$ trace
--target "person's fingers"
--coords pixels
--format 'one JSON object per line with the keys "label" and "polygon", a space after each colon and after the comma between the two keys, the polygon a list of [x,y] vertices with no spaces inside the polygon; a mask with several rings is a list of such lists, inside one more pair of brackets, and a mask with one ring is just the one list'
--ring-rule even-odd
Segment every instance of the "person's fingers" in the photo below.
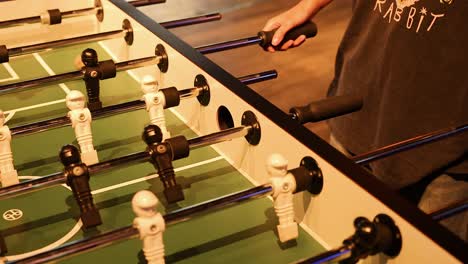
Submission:
{"label": "person's fingers", "polygon": [[276,51],[274,47],[270,46],[266,48],[268,49],[267,50],[270,52],[272,52],[272,53]]}
{"label": "person's fingers", "polygon": [[271,45],[272,44],[274,46],[278,46],[281,42],[283,39],[285,35],[289,29],[287,26],[283,25],[276,30],[276,31],[272,39]]}
{"label": "person's fingers", "polygon": [[304,35],[300,35],[295,41],[294,39],[293,46],[296,47],[300,45],[306,40],[306,36]]}
{"label": "person's fingers", "polygon": [[281,26],[281,22],[280,24],[276,18],[271,18],[273,19],[268,20],[263,29],[261,30],[266,31],[270,31],[275,29]]}
{"label": "person's fingers", "polygon": [[289,49],[293,44],[294,42],[293,40],[289,40],[287,41],[281,46],[281,50],[285,50]]}

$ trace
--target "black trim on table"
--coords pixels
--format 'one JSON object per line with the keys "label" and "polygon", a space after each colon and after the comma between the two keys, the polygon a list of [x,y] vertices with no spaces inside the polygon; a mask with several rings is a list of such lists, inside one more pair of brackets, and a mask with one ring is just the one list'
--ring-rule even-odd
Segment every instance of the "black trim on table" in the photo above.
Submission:
{"label": "black trim on table", "polygon": [[432,220],[430,216],[423,213],[415,206],[411,204],[392,190],[363,168],[344,156],[323,140],[303,126],[298,124],[285,113],[242,83],[234,77],[197,51],[131,5],[122,0],[109,0],[115,5],[182,55],[213,77],[227,88],[288,133],[304,145],[328,162],[338,170],[349,178],[416,228],[461,261],[468,260],[468,254],[466,248],[466,243],[443,227]]}

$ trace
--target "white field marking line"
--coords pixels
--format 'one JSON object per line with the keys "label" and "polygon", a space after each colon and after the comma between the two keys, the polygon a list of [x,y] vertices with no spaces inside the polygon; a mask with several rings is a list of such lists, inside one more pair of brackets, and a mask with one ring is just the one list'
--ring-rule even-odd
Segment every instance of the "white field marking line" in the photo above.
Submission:
{"label": "white field marking line", "polygon": [[[46,71],[49,75],[55,75],[55,73],[50,67],[38,53],[33,53],[33,55],[35,58]],[[59,86],[67,95],[70,91],[70,90],[64,83],[60,83]]]}
{"label": "white field marking line", "polygon": [[[130,185],[155,178],[156,178],[160,175],[157,174],[153,174],[148,176],[143,177],[133,180],[114,185],[99,189],[91,192],[93,195],[124,187]],[[213,158],[196,163],[185,166],[179,168],[175,168],[173,171],[178,172],[200,166],[215,162],[223,159],[222,155],[217,157]]]}
{"label": "white field marking line", "polygon": [[[47,106],[62,103],[66,101],[65,99],[62,99],[53,101],[50,102],[42,103],[25,107],[23,107],[6,111],[4,113],[8,115],[5,121],[5,123],[12,119],[14,115],[18,112],[25,111],[33,109]],[[19,79],[18,75],[16,73],[8,63],[4,63],[3,65],[12,76],[12,78],[1,80],[0,81],[0,82],[8,80],[14,80]],[[47,72],[51,75],[55,74],[40,56],[36,53],[33,54],[40,64],[45,68]],[[65,86],[63,87],[61,86],[63,90],[68,94],[69,90],[64,84],[59,84]]]}
{"label": "white field marking line", "polygon": [[6,114],[8,114],[12,112],[19,112],[33,109],[38,108],[55,104],[62,103],[66,101],[65,99],[59,99],[61,100],[49,101],[51,102],[42,103],[34,105],[24,107],[10,110],[6,111],[3,112]]}
{"label": "white field marking line", "polygon": [[[80,218],[73,228],[66,234],[61,238],[54,242],[44,247],[40,248],[36,250],[21,254],[16,255],[12,255],[3,257],[0,261],[16,261],[22,259],[51,250],[63,244],[69,240],[80,230],[82,226],[82,222]],[[22,179],[35,179],[40,178],[42,177],[36,176],[20,176],[17,178]],[[63,186],[68,188],[68,186],[62,185]]]}
{"label": "white field marking line", "polygon": [[19,77],[15,71],[13,69],[9,63],[5,63],[1,64],[3,65],[10,75],[11,76],[10,78],[2,79],[1,78],[0,83],[3,82],[15,80],[18,80],[19,78]]}

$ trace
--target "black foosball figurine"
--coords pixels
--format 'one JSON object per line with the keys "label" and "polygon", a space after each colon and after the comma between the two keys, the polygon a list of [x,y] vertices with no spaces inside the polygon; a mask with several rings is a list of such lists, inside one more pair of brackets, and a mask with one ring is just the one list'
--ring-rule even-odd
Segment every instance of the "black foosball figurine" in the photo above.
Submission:
{"label": "black foosball figurine", "polygon": [[184,200],[184,196],[181,185],[176,182],[172,161],[188,156],[189,152],[189,148],[187,140],[183,136],[173,137],[162,142],[162,133],[160,128],[155,125],[149,125],[144,128],[143,139],[148,146],[148,151],[151,157],[151,162],[157,170],[160,178],[164,186],[164,195],[169,203],[173,203],[179,201]]}
{"label": "black foosball figurine", "polygon": [[89,183],[90,176],[86,164],[82,163],[78,149],[72,145],[65,145],[60,152],[60,159],[64,166],[65,166],[64,173],[67,185],[71,187],[74,196],[80,209],[82,222],[85,229],[97,226],[102,223],[100,215],[98,210],[94,204]]}
{"label": "black foosball figurine", "polygon": [[94,49],[88,48],[82,52],[81,57],[82,62],[84,65],[83,70],[84,76],[84,80],[88,96],[88,102],[87,106],[91,111],[102,108],[102,103],[99,98],[100,94],[100,72],[97,52]]}

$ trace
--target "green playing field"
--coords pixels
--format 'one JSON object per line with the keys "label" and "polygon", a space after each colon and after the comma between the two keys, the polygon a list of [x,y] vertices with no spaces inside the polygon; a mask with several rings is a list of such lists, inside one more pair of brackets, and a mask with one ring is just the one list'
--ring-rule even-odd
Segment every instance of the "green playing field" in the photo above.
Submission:
{"label": "green playing field", "polygon": [[[65,186],[58,186],[2,201],[0,205],[0,213],[10,214],[12,209],[19,209],[23,214],[21,218],[11,221],[4,216],[0,221],[0,229],[8,247],[8,256],[26,253],[48,246],[71,241],[131,225],[134,217],[130,202],[133,194],[139,190],[150,189],[162,200],[159,209],[164,213],[254,186],[210,146],[191,151],[189,158],[174,162],[178,182],[183,186],[186,200],[173,205],[167,205],[162,194],[163,187],[150,163],[123,166],[109,172],[92,175],[91,185],[96,203],[101,213],[103,224],[94,230],[84,232],[77,227],[79,212],[70,190]],[[264,198],[258,200],[196,218],[186,222],[169,226],[164,234],[167,263],[286,263],[322,252],[323,247],[302,230],[296,244],[280,245],[275,233],[277,220],[270,199]],[[72,127],[64,127],[45,132],[13,138],[12,144],[15,166],[23,180],[34,178],[63,170],[63,166],[58,161],[58,151],[63,144],[76,143]],[[8,123],[10,128],[23,124],[66,115],[67,111],[64,101],[67,89],[78,89],[84,92],[84,84],[81,80],[59,85],[54,85],[1,95],[0,105],[3,110],[15,114]],[[93,140],[101,161],[145,150],[145,143],[140,139],[143,128],[149,121],[146,111],[140,110],[93,121]],[[101,60],[110,58],[98,44],[71,47],[49,52],[13,58],[9,64],[20,79],[0,82],[0,85],[75,70],[73,63],[76,56],[87,46],[97,50]],[[68,259],[62,263],[142,263],[141,241],[134,239]],[[138,99],[142,96],[138,83],[127,73],[119,73],[115,79],[101,81],[101,99],[106,106]],[[198,136],[192,131],[170,111],[166,110],[167,126],[173,135],[183,135],[190,138]],[[0,81],[13,77],[6,67],[0,65]],[[257,166],[264,166],[264,161],[259,161]]]}

